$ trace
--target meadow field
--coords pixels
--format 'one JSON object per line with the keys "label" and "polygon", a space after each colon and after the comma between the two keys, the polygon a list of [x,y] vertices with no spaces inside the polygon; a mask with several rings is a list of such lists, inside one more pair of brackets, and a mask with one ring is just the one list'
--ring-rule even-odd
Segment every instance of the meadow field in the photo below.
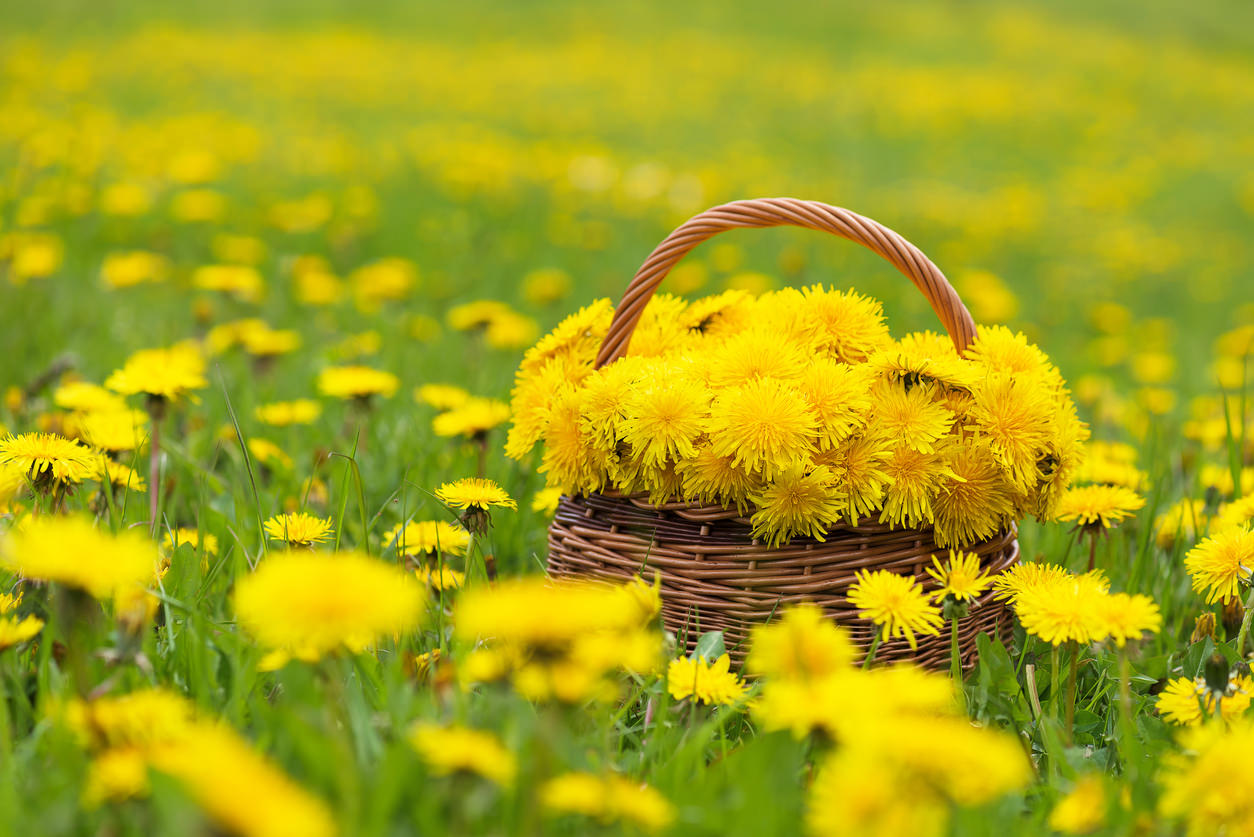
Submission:
{"label": "meadow field", "polygon": [[[0,834],[670,834],[1254,834],[1254,724],[1248,656],[1254,536],[1254,7],[1238,2],[573,3],[57,2],[0,5]],[[1015,514],[1024,570],[965,582],[1011,603],[1014,631],[979,639],[979,660],[959,675],[863,662],[848,636],[805,607],[787,608],[754,636],[746,669],[722,660],[724,637],[708,633],[692,655],[661,627],[653,573],[627,586],[543,585],[549,524],[560,496],[600,480],[586,456],[559,461],[556,404],[579,397],[566,380],[532,397],[537,364],[560,350],[586,376],[610,311],[651,249],[687,217],[728,200],[792,195],[848,208],[896,229],[942,268],[983,331],[969,367],[1003,375],[991,344],[1041,349],[1014,372],[1047,390],[1067,466],[1034,514]],[[833,235],[782,227],[726,233],[693,251],[663,283],[634,362],[679,357],[719,316],[727,328],[795,288],[853,290],[879,301],[891,338],[940,327],[922,295],[881,258]],[[944,551],[930,602],[915,589],[866,614],[867,630],[946,635],[966,606],[957,558]],[[686,441],[644,455],[650,434],[634,428],[638,471],[672,475]],[[719,422],[713,378],[700,383],[699,447]],[[908,368],[899,375],[956,404],[966,387]],[[980,435],[978,408],[916,443]],[[1013,452],[984,442],[1011,474]],[[876,432],[869,412],[845,433]]]}

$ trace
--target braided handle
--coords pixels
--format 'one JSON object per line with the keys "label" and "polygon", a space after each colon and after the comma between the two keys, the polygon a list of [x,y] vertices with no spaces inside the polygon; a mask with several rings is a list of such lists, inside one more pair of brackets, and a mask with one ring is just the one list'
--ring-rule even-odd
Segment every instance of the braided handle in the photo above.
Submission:
{"label": "braided handle", "polygon": [[657,246],[634,276],[617,308],[596,360],[597,369],[625,355],[635,328],[650,298],[675,264],[700,243],[720,232],[741,227],[759,228],[792,225],[831,233],[863,245],[888,261],[909,278],[927,299],[961,354],[973,342],[976,332],[974,321],[956,292],[940,270],[920,250],[893,231],[874,221],[847,210],[818,202],[787,198],[766,198],[731,202],[705,211],[686,221]]}

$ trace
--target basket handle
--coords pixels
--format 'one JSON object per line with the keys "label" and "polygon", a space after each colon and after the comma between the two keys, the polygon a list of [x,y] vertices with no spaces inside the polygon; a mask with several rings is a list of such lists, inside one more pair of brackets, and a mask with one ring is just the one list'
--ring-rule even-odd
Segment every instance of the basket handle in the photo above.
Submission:
{"label": "basket handle", "polygon": [[972,317],[944,275],[919,249],[895,232],[872,220],[845,209],[818,202],[789,198],[765,198],[736,201],[709,209],[692,217],[666,237],[654,250],[636,273],[618,305],[595,362],[596,369],[625,355],[635,328],[650,298],[674,265],[696,246],[719,232],[742,227],[759,228],[792,225],[831,233],[863,245],[888,261],[909,278],[926,298],[961,355],[975,338],[976,330]]}

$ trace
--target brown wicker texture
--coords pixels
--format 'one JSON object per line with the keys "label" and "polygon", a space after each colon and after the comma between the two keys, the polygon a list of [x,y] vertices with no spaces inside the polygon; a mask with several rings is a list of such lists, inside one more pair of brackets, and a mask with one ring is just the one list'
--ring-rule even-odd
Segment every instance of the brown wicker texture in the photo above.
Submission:
{"label": "brown wicker texture", "polygon": [[[605,493],[582,498],[563,497],[549,532],[549,572],[554,575],[618,579],[660,573],[665,624],[692,648],[701,632],[722,629],[733,658],[743,663],[752,626],[769,621],[781,607],[807,600],[819,605],[865,649],[871,642],[872,626],[849,605],[845,595],[857,569],[886,569],[918,578],[929,591],[938,586],[925,570],[939,550],[930,530],[893,529],[870,519],[832,529],[823,543],[802,537],[774,549],[753,539],[749,522],[734,510],[689,503],[650,504],[646,498]],[[975,337],[975,322],[941,271],[918,249],[889,228],[847,210],[812,201],[778,198],[739,201],[712,208],[689,219],[658,245],[633,278],[619,304],[595,363],[599,367],[625,355],[636,325],[650,298],[672,267],[689,251],[718,232],[737,228],[793,225],[832,233],[870,248],[907,276],[926,297],[961,354]],[[1009,610],[986,593],[958,625],[964,665],[974,663],[976,635],[1009,629]],[[901,638],[882,644],[876,654],[879,661],[910,659],[929,667],[943,667],[949,660],[949,637],[947,633],[921,639],[916,652]],[[971,548],[991,574],[1003,571],[1018,561],[1018,545],[1013,530]]]}

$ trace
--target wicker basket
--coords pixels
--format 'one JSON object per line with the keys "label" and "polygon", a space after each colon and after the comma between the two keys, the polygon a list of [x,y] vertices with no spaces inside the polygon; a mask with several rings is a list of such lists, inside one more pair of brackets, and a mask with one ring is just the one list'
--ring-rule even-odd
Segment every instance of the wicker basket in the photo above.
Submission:
{"label": "wicker basket", "polygon": [[[743,662],[751,626],[769,621],[781,607],[804,601],[814,602],[846,629],[863,649],[869,646],[873,629],[846,600],[846,593],[858,569],[884,569],[915,576],[928,591],[938,584],[925,571],[939,550],[930,529],[894,529],[867,517],[854,526],[834,526],[823,542],[800,537],[773,549],[752,537],[749,520],[733,509],[690,503],[651,504],[643,497],[606,493],[562,498],[549,532],[549,573],[615,579],[660,573],[664,624],[692,648],[703,631],[722,630],[733,658]],[[719,232],[735,228],[793,225],[832,233],[870,248],[910,278],[931,304],[960,353],[973,341],[976,331],[971,316],[940,270],[912,244],[884,226],[847,210],[815,202],[781,198],[737,201],[699,213],[671,233],[652,253],[634,277],[617,308],[595,363],[598,368],[623,356],[645,306],[670,269],[692,248]],[[974,663],[976,634],[1008,630],[1010,615],[1004,604],[985,594],[958,625],[964,664]],[[919,639],[917,652],[901,639],[881,644],[876,660],[911,659],[925,666],[943,667],[949,659],[949,632]],[[1018,561],[1018,545],[1013,529],[971,547],[989,573],[1000,573]]]}

